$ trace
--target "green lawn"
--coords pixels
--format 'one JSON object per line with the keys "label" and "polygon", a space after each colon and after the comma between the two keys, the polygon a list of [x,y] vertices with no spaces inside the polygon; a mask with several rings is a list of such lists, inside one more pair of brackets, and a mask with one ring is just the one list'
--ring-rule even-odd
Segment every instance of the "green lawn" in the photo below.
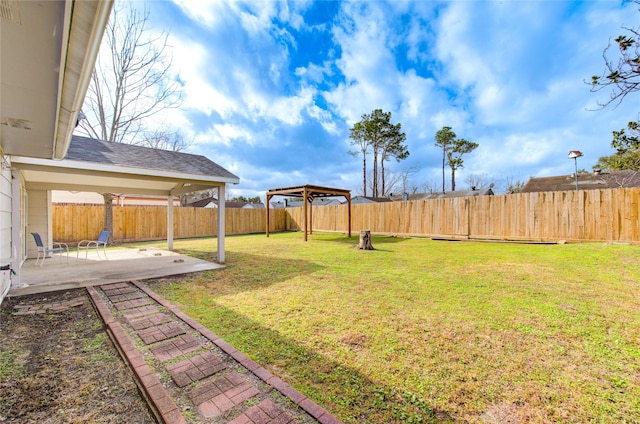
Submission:
{"label": "green lawn", "polygon": [[[427,422],[640,422],[640,246],[596,244],[540,245],[439,241],[385,237],[373,237],[374,252],[356,250],[357,239],[338,234],[313,234],[305,244],[300,233],[279,233],[267,238],[263,235],[227,237],[227,269],[153,283],[152,287],[181,309],[343,420],[352,423]],[[179,252],[214,261],[216,239],[179,240],[174,245]]]}

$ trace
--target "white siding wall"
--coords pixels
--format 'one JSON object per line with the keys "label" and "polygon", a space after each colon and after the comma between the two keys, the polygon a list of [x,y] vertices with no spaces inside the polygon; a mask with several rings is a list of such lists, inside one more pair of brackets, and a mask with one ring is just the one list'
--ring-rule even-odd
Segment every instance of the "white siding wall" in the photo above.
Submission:
{"label": "white siding wall", "polygon": [[[12,191],[11,178],[11,172],[8,166],[3,166],[0,175],[0,266],[5,266],[10,264],[12,254],[11,231],[11,212],[12,202],[11,195]],[[0,271],[0,304],[8,291],[10,284],[10,271]]]}
{"label": "white siding wall", "polygon": [[38,232],[41,236],[45,245],[51,245],[51,238],[49,221],[50,219],[49,207],[50,203],[50,192],[43,190],[28,190],[28,215],[27,219],[28,225],[26,238],[27,242],[27,250],[29,258],[37,258],[37,251],[34,239],[31,235],[32,232]]}

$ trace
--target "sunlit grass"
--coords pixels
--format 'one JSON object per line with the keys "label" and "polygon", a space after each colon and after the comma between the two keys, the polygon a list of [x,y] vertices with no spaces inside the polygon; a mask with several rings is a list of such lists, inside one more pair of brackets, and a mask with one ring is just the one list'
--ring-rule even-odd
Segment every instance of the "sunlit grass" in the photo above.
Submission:
{"label": "sunlit grass", "polygon": [[[313,234],[306,244],[299,233],[279,233],[267,238],[263,235],[227,237],[227,268],[152,286],[186,312],[346,422],[480,422],[498,417],[510,421],[633,422],[640,419],[640,246],[595,244],[537,245],[437,241],[386,237],[373,237],[374,252],[354,249],[358,239],[336,234]],[[174,243],[179,252],[210,260],[215,258],[215,239],[191,239]]]}

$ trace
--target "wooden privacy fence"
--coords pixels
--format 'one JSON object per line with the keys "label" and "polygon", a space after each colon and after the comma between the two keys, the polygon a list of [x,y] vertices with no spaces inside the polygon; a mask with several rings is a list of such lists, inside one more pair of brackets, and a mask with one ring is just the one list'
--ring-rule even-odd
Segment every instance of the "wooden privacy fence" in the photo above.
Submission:
{"label": "wooden privacy fence", "polygon": [[[369,230],[374,233],[436,237],[542,241],[613,241],[640,242],[640,224],[639,220],[640,188],[529,193],[429,200],[352,205],[352,231]],[[346,232],[346,205],[314,207],[312,228],[316,230]],[[301,229],[304,217],[300,208],[288,209],[291,216],[289,229]]]}
{"label": "wooden privacy fence", "polygon": [[[545,241],[567,240],[572,241],[611,241],[640,242],[640,188],[626,189],[590,190],[518,194],[352,205],[352,231],[368,229],[374,233],[436,237]],[[114,241],[128,241],[161,239],[166,237],[166,206],[126,206],[114,208]],[[53,211],[54,240],[71,243],[84,239],[94,239],[102,228],[103,206],[67,205],[55,205]],[[217,208],[187,208],[179,207],[174,209],[174,238],[184,238],[216,235]],[[264,209],[226,209],[226,234],[242,234],[265,232],[266,214]],[[317,206],[313,208],[313,230],[347,232],[346,205],[334,206]],[[297,230],[303,228],[303,208],[270,209],[270,231]]]}
{"label": "wooden privacy fence", "polygon": [[[163,206],[113,206],[113,238],[115,242],[122,242],[165,239],[167,235],[167,208]],[[53,205],[53,236],[56,241],[73,243],[86,239],[96,239],[103,226],[103,205],[76,205]],[[187,238],[217,235],[217,208],[205,208],[175,207],[174,212],[174,238]],[[238,209],[226,208],[225,213],[225,234],[246,234],[265,231],[266,218],[264,209]],[[287,214],[284,209],[271,211],[270,231],[286,231]]]}

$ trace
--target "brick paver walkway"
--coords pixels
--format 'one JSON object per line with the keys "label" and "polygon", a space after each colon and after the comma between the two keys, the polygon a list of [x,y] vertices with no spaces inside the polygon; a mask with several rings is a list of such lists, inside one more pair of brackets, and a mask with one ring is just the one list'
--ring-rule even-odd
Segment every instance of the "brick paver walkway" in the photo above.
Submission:
{"label": "brick paver walkway", "polygon": [[63,312],[71,308],[84,305],[85,296],[81,296],[63,302],[43,303],[29,304],[21,303],[13,307],[16,311],[12,315],[25,315],[42,314],[47,312],[51,312],[55,313],[59,312]]}
{"label": "brick paver walkway", "polygon": [[191,352],[193,352],[201,348],[200,342],[191,335],[187,334],[156,345],[150,349],[152,352],[160,362],[165,362],[185,355]]}
{"label": "brick paver walkway", "polygon": [[[132,281],[87,289],[92,300],[127,361],[134,371],[158,420],[167,424],[198,423],[262,424],[304,424],[315,423],[330,424],[341,423],[337,418],[250,359],[206,328],[196,322],[142,284]],[[24,307],[15,313],[37,313],[38,308]]]}

